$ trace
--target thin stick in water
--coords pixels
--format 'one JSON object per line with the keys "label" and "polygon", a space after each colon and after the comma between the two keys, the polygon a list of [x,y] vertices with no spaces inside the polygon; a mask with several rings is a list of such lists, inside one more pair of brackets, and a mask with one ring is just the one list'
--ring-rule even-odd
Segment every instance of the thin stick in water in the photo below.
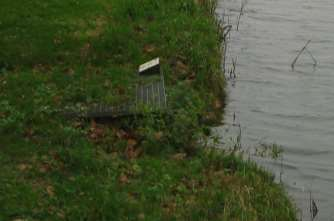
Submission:
{"label": "thin stick in water", "polygon": [[304,47],[301,49],[296,57],[293,61],[291,65],[292,69],[293,71],[294,69],[294,67],[301,54],[303,53],[303,51],[307,49],[307,47],[311,41],[312,40],[308,40]]}
{"label": "thin stick in water", "polygon": [[237,22],[237,29],[236,27],[237,31],[239,30],[239,26],[241,18],[242,14],[243,15],[245,4],[245,2],[242,2],[241,5],[240,11]]}
{"label": "thin stick in water", "polygon": [[314,57],[312,53],[307,49],[306,50],[311,57],[314,63],[313,66],[316,67],[318,63],[316,59]]}

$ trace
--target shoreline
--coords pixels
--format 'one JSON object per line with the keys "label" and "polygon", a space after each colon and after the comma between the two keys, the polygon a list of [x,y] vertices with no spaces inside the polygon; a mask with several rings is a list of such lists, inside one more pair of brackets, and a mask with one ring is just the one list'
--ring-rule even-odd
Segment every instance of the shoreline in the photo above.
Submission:
{"label": "shoreline", "polygon": [[[296,220],[296,212],[282,186],[274,183],[272,175],[262,170],[252,162],[245,162],[237,155],[202,144],[210,135],[210,124],[220,122],[225,100],[225,86],[224,75],[221,70],[221,30],[214,15],[215,2],[210,0],[198,1],[156,1],[112,0],[112,7],[109,2],[81,2],[76,5],[61,6],[54,1],[42,5],[36,0],[37,6],[29,2],[19,7],[18,3],[5,1],[3,11],[4,27],[0,44],[6,51],[0,53],[0,138],[2,142],[0,149],[0,164],[2,168],[0,175],[0,220],[287,220]],[[55,112],[64,106],[83,107],[101,102],[118,104],[129,100],[136,78],[135,73],[139,65],[155,57],[160,57],[165,75],[169,106],[172,114],[144,113],[142,117],[99,122],[95,120],[66,119]],[[16,8],[17,16],[10,17],[5,8]],[[11,26],[14,19],[22,30]],[[66,11],[63,7],[70,7],[73,11]],[[42,6],[45,13],[38,13]],[[29,13],[26,20],[20,18]],[[24,44],[28,38],[30,44]],[[19,49],[14,45],[23,45]]]}

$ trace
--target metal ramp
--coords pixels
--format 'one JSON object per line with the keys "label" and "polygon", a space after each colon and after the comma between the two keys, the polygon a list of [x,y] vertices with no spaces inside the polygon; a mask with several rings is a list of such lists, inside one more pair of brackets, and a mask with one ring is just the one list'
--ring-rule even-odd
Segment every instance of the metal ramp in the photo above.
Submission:
{"label": "metal ramp", "polygon": [[86,114],[86,118],[116,118],[140,114],[145,110],[154,111],[160,111],[167,107],[167,99],[165,86],[164,77],[163,73],[160,67],[160,62],[159,58],[158,58],[144,64],[140,66],[138,72],[140,80],[136,86],[135,97],[134,101],[118,105],[110,105],[100,104],[89,108]]}

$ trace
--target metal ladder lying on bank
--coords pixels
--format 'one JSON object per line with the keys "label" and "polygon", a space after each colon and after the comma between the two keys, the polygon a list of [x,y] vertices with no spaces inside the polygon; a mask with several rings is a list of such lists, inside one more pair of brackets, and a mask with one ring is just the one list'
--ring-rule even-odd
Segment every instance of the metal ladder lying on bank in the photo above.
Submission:
{"label": "metal ladder lying on bank", "polygon": [[135,100],[130,102],[118,105],[108,105],[102,104],[96,105],[88,109],[85,118],[116,118],[140,114],[146,109],[150,111],[159,111],[167,107],[167,101],[165,85],[164,76],[160,66],[160,60],[161,59],[157,58],[139,66],[138,73],[140,79],[136,86],[135,96]]}

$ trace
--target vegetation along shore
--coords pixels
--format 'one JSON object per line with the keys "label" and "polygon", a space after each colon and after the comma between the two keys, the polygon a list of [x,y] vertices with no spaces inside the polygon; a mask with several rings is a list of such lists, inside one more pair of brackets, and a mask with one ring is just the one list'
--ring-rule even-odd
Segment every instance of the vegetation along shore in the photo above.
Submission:
{"label": "vegetation along shore", "polygon": [[[0,7],[0,221],[67,220],[148,220],[244,220],[281,221],[296,220],[295,210],[280,184],[274,184],[272,175],[258,168],[254,163],[244,161],[238,156],[210,146],[207,141],[210,136],[210,125],[221,120],[224,103],[224,75],[221,70],[221,55],[222,31],[215,17],[214,11],[216,2],[208,0],[54,0],[43,1],[39,0],[23,1],[1,0]],[[151,111],[143,108],[142,114],[113,119],[90,119],[76,115],[66,115],[66,110],[83,110],[98,104],[117,105],[132,101],[138,76],[138,66],[156,57],[160,57],[161,69],[164,74],[168,105],[165,111]]]}

